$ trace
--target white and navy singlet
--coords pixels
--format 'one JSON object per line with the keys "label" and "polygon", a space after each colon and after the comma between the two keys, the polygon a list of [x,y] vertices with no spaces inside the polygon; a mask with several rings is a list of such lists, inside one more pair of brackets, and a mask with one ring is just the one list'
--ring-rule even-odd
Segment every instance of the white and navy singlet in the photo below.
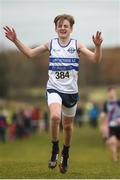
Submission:
{"label": "white and navy singlet", "polygon": [[78,85],[77,85],[79,66],[79,57],[77,51],[77,41],[74,39],[70,39],[69,43],[65,46],[63,46],[59,43],[59,39],[57,38],[51,40],[50,48],[49,65],[49,69],[48,73],[49,77],[47,84],[47,89],[54,89],[62,93],[73,94],[78,93]]}

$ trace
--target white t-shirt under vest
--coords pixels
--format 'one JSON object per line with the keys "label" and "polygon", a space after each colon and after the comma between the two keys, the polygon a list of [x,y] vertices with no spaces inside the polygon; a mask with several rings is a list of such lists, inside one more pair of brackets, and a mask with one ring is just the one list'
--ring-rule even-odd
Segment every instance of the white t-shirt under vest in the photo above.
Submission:
{"label": "white t-shirt under vest", "polygon": [[65,46],[63,46],[59,43],[59,39],[57,38],[51,40],[50,48],[49,65],[49,69],[48,73],[49,77],[47,84],[47,89],[54,89],[62,93],[73,94],[78,93],[78,85],[77,85],[79,66],[79,59],[77,51],[77,41],[74,39],[70,39],[69,43]]}

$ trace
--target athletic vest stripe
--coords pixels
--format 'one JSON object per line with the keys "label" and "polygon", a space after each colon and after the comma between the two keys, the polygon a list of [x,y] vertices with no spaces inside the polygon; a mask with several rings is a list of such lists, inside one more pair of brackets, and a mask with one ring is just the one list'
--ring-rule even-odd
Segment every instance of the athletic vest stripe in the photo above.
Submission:
{"label": "athletic vest stripe", "polygon": [[72,70],[79,71],[79,67],[73,66],[74,65],[71,65],[67,66],[49,66],[49,70],[56,71],[65,71]]}
{"label": "athletic vest stripe", "polygon": [[61,45],[59,42],[58,38],[56,38],[51,40],[50,47],[49,65],[48,72],[49,78],[47,84],[47,89],[54,89],[60,92],[69,94],[73,94],[78,93],[78,85],[77,85],[79,66],[79,57],[77,51],[77,46],[76,48],[77,41],[74,39],[70,39],[69,43],[65,46],[61,46]]}
{"label": "athletic vest stripe", "polygon": [[55,63],[78,63],[79,61],[79,59],[77,58],[59,58],[55,57],[57,58],[53,57],[50,57],[49,60],[50,62]]}

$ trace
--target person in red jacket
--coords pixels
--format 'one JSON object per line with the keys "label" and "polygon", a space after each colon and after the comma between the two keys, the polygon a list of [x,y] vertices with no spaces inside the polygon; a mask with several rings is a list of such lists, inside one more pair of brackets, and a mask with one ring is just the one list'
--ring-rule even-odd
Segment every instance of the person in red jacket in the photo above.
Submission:
{"label": "person in red jacket", "polygon": [[38,107],[34,107],[32,110],[32,132],[36,132],[38,128],[39,124],[40,116],[40,109]]}

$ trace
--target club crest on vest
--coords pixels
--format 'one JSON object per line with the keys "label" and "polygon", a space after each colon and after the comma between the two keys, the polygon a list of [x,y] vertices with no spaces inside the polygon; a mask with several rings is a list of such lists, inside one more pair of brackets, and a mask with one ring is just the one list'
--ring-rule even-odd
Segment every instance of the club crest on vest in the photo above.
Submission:
{"label": "club crest on vest", "polygon": [[75,48],[74,47],[70,47],[67,51],[72,54],[75,52]]}

